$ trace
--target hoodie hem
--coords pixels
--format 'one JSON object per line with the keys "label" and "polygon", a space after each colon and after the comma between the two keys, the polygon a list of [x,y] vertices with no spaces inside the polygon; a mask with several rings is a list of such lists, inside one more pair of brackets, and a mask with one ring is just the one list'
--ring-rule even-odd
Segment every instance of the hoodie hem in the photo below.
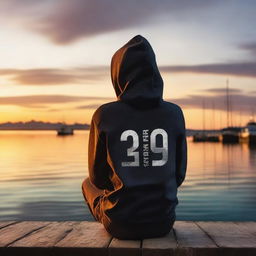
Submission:
{"label": "hoodie hem", "polygon": [[133,240],[138,240],[142,239],[151,238],[161,237],[166,235],[172,230],[175,219],[171,219],[173,220],[161,222],[143,223],[126,223],[115,221],[107,222],[103,221],[103,224],[108,233],[112,235],[113,237],[126,240],[126,239]]}

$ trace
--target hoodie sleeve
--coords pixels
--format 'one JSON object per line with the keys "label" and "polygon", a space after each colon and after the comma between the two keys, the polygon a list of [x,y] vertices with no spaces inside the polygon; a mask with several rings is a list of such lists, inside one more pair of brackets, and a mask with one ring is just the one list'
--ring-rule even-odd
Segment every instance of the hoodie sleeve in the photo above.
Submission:
{"label": "hoodie sleeve", "polygon": [[186,175],[187,163],[187,149],[186,132],[184,116],[182,110],[180,109],[181,114],[180,115],[182,125],[181,128],[181,133],[178,135],[176,143],[176,178],[178,188],[184,181]]}
{"label": "hoodie sleeve", "polygon": [[89,177],[91,181],[94,185],[100,189],[105,189],[112,190],[113,186],[111,180],[110,182],[109,174],[111,173],[111,169],[107,162],[107,156],[106,141],[105,137],[102,132],[101,134],[100,134],[97,126],[93,119],[92,119],[90,127],[89,141],[88,152],[88,161]]}

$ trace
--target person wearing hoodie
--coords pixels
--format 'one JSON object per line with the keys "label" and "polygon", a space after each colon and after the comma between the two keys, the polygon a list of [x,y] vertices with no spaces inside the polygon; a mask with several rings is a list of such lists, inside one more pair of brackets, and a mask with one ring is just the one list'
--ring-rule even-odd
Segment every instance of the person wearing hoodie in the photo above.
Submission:
{"label": "person wearing hoodie", "polygon": [[175,209],[178,203],[177,189],[185,179],[187,164],[187,147],[184,116],[182,110],[178,105],[163,100],[163,82],[157,66],[154,52],[149,42],[142,35],[137,35],[130,40],[113,55],[111,62],[111,79],[118,100],[104,104],[97,108],[92,117],[89,136],[88,159],[89,176],[82,182],[82,190],[84,198],[95,220],[101,222],[108,233],[119,239],[141,239],[165,236],[170,232],[176,219]]}

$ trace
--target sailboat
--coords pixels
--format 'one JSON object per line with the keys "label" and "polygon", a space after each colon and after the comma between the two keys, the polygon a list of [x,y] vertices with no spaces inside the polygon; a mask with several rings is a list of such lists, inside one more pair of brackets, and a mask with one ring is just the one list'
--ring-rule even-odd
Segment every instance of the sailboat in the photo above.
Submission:
{"label": "sailboat", "polygon": [[206,141],[211,142],[219,142],[221,140],[221,136],[219,132],[216,132],[215,127],[215,110],[214,103],[212,104],[213,116],[213,130],[215,131],[209,132],[208,132],[206,137]]}
{"label": "sailboat", "polygon": [[203,131],[197,132],[197,133],[193,135],[193,142],[205,142],[207,138],[205,131],[205,103],[203,99],[203,109],[202,107],[203,111]]}
{"label": "sailboat", "polygon": [[[213,132],[213,131],[209,133],[208,131],[206,134],[205,127],[205,103],[203,100],[203,131],[196,133],[193,137],[193,142],[219,142],[221,138],[220,138],[221,136],[217,133]],[[213,109],[213,114],[214,112],[214,107]],[[215,121],[213,117],[213,122]]]}
{"label": "sailboat", "polygon": [[229,90],[229,81],[227,78],[226,87],[226,96],[227,114],[227,127],[222,129],[222,139],[223,143],[238,143],[239,141],[240,134],[242,131],[241,127],[233,127],[232,124],[232,112],[230,99]]}

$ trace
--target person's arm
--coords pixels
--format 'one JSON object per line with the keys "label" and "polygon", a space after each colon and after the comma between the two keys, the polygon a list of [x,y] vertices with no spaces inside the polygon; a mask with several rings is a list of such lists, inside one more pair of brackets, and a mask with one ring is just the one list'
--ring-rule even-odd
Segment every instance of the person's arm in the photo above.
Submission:
{"label": "person's arm", "polygon": [[106,189],[111,190],[113,187],[112,183],[110,180],[109,175],[112,171],[110,167],[107,162],[107,158],[106,139],[104,134],[99,134],[98,128],[92,117],[92,119],[90,129],[89,139],[88,154],[88,161],[89,177],[91,181],[94,185],[100,189]]}
{"label": "person's arm", "polygon": [[177,138],[176,145],[176,178],[178,188],[184,181],[186,175],[187,163],[187,149],[186,132],[184,116],[182,111],[180,108],[181,114],[180,113],[181,123],[181,131],[178,136]]}

